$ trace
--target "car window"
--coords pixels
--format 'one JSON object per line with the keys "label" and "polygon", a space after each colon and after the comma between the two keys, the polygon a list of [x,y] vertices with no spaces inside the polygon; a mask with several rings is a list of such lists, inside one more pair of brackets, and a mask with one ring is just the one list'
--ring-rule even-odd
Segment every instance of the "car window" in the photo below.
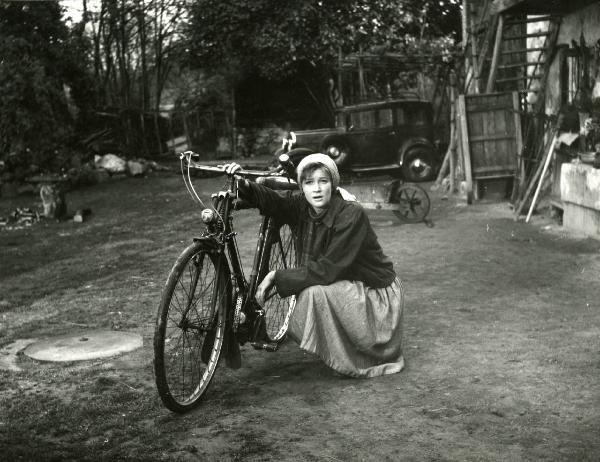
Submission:
{"label": "car window", "polygon": [[426,124],[426,122],[425,111],[421,110],[417,110],[412,113],[411,121],[413,125],[418,126],[422,126]]}
{"label": "car window", "polygon": [[350,124],[356,129],[364,129],[375,128],[376,126],[375,111],[358,111],[350,113]]}
{"label": "car window", "polygon": [[390,108],[386,108],[384,109],[380,109],[378,112],[379,120],[379,124],[377,125],[381,128],[385,128],[394,126],[393,125],[393,114],[391,109]]}
{"label": "car window", "polygon": [[396,111],[397,124],[400,125],[404,125],[407,123],[406,116],[405,112],[403,108],[397,108]]}

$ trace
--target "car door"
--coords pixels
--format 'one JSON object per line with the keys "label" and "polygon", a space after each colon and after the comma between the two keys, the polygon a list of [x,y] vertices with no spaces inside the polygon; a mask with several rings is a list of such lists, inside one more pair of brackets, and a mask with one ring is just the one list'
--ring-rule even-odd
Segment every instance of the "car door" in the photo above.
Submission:
{"label": "car door", "polygon": [[353,111],[349,113],[349,125],[347,134],[352,151],[352,167],[385,165],[394,161],[395,146],[396,142],[392,110],[386,107],[372,107]]}

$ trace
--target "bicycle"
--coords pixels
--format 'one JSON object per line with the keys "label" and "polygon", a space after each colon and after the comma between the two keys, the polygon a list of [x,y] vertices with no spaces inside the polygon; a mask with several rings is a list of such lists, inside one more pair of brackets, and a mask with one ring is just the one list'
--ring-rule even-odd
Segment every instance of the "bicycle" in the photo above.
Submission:
{"label": "bicycle", "polygon": [[[223,167],[204,166],[198,163],[199,156],[189,150],[180,154],[183,178],[189,193],[204,206],[193,186],[190,173],[191,169],[227,176],[226,188],[212,195],[212,207],[204,207],[201,216],[205,229],[179,256],[171,270],[162,294],[157,316],[154,338],[154,373],[159,396],[166,407],[174,412],[183,413],[199,405],[211,382],[223,353],[229,367],[238,368],[241,363],[239,345],[248,342],[256,349],[276,351],[285,337],[289,320],[295,304],[295,297],[281,299],[276,291],[271,291],[262,307],[255,301],[255,291],[269,270],[292,267],[296,264],[295,237],[289,226],[270,216],[263,217],[259,230],[255,254],[249,279],[245,277],[233,226],[233,213],[244,206],[237,197],[237,183],[233,175],[226,174]],[[234,175],[255,180],[275,190],[293,191],[299,188],[293,179],[293,166],[286,156],[282,156],[280,172],[238,170]]]}

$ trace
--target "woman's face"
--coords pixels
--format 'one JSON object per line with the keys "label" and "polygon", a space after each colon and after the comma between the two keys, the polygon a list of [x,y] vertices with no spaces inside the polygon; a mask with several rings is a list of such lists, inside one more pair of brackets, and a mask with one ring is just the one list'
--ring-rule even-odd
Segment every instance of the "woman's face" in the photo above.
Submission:
{"label": "woman's face", "polygon": [[318,168],[308,174],[306,178],[302,181],[302,189],[306,199],[316,212],[322,211],[322,210],[327,208],[332,196],[332,183],[328,171],[323,168]]}

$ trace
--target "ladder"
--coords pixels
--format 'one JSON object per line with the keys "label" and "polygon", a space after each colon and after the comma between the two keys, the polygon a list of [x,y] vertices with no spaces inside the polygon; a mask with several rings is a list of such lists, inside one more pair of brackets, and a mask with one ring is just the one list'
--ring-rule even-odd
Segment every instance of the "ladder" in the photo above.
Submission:
{"label": "ladder", "polygon": [[558,34],[560,18],[550,15],[526,16],[511,16],[499,14],[497,23],[493,53],[489,57],[490,61],[489,70],[487,74],[486,92],[505,91],[515,91],[528,94],[544,93],[545,85],[550,63],[555,47]]}

